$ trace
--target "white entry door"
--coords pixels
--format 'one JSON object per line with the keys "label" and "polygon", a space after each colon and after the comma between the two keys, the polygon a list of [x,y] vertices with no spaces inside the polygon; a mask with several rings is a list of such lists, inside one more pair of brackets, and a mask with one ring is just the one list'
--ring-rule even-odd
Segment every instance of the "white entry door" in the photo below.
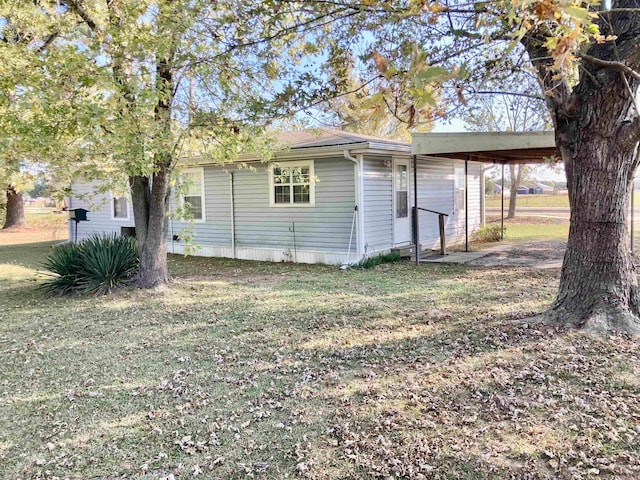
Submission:
{"label": "white entry door", "polygon": [[412,227],[410,205],[410,183],[409,160],[394,159],[393,164],[393,199],[394,221],[394,244],[399,245],[411,243],[412,239]]}

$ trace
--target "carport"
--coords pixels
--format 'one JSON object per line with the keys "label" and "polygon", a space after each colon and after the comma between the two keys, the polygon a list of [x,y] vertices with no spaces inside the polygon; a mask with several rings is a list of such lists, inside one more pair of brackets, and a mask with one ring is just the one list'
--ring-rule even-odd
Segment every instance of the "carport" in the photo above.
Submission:
{"label": "carport", "polygon": [[[505,164],[527,164],[544,163],[554,158],[561,159],[560,154],[556,147],[553,132],[492,133],[463,132],[465,133],[413,133],[411,151],[413,162],[413,242],[416,247],[416,264],[420,262],[419,245],[419,210],[439,215],[440,235],[440,252],[443,256],[446,252],[443,224],[446,214],[432,210],[418,204],[417,161],[419,157],[434,157],[455,159],[464,161],[464,179],[465,205],[468,204],[468,162],[472,161],[502,166],[501,193],[501,236],[504,237],[504,184]],[[465,251],[468,251],[469,241],[469,226],[468,209],[465,207]]]}

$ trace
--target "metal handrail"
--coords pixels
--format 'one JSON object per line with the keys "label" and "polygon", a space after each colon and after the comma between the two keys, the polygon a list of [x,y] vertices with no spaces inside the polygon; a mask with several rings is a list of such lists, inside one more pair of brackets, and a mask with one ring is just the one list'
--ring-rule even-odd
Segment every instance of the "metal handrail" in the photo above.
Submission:
{"label": "metal handrail", "polygon": [[[444,217],[448,217],[449,214],[442,212],[415,206],[415,211],[419,210],[431,213],[437,214],[438,216],[439,231],[440,241],[440,255],[446,255],[446,250],[445,227]],[[416,264],[420,263],[419,262],[419,249],[420,251],[419,242],[419,227],[418,216],[416,212],[414,222],[414,227],[416,230],[415,240],[416,246],[415,245],[416,253]]]}
{"label": "metal handrail", "polygon": [[445,216],[449,216],[449,214],[446,214],[446,213],[433,210],[427,209],[422,207],[417,207],[419,211],[420,210],[432,213]]}

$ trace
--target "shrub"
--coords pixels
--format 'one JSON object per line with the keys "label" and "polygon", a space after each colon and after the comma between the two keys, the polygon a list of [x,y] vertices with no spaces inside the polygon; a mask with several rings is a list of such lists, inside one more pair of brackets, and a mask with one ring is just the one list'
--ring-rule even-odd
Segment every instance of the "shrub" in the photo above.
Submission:
{"label": "shrub", "polygon": [[398,261],[402,258],[399,253],[390,253],[388,254],[382,254],[377,256],[364,258],[357,263],[353,265],[353,268],[369,269],[381,264],[386,263],[390,263]]}
{"label": "shrub", "polygon": [[48,255],[43,267],[51,273],[51,278],[42,284],[42,288],[49,293],[62,295],[66,294],[70,294],[76,291],[78,278],[81,272],[80,251],[80,244],[66,243],[54,247],[52,252]]}
{"label": "shrub", "polygon": [[105,294],[120,286],[130,283],[137,272],[138,266],[138,253],[134,237],[114,235],[96,235],[74,244],[65,244],[56,246],[45,262],[44,268],[51,272],[51,278],[44,283],[41,288],[51,294],[65,295],[74,293]]}
{"label": "shrub", "polygon": [[500,225],[490,225],[481,228],[474,233],[473,239],[479,242],[484,243],[496,242],[501,241],[502,238]]}

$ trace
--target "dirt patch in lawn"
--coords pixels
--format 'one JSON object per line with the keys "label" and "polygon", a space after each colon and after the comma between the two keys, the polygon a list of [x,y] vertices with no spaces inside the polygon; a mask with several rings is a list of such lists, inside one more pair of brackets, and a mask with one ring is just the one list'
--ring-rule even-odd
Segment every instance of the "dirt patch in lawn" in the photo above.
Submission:
{"label": "dirt patch in lawn", "polygon": [[68,237],[66,225],[61,226],[36,227],[28,228],[0,229],[0,246],[46,242],[53,241],[65,241]]}
{"label": "dirt patch in lawn", "polygon": [[566,248],[566,242],[550,241],[544,241],[540,242],[532,242],[524,244],[513,245],[501,250],[497,250],[481,258],[469,262],[470,265],[483,266],[512,266],[542,268],[560,268]]}

